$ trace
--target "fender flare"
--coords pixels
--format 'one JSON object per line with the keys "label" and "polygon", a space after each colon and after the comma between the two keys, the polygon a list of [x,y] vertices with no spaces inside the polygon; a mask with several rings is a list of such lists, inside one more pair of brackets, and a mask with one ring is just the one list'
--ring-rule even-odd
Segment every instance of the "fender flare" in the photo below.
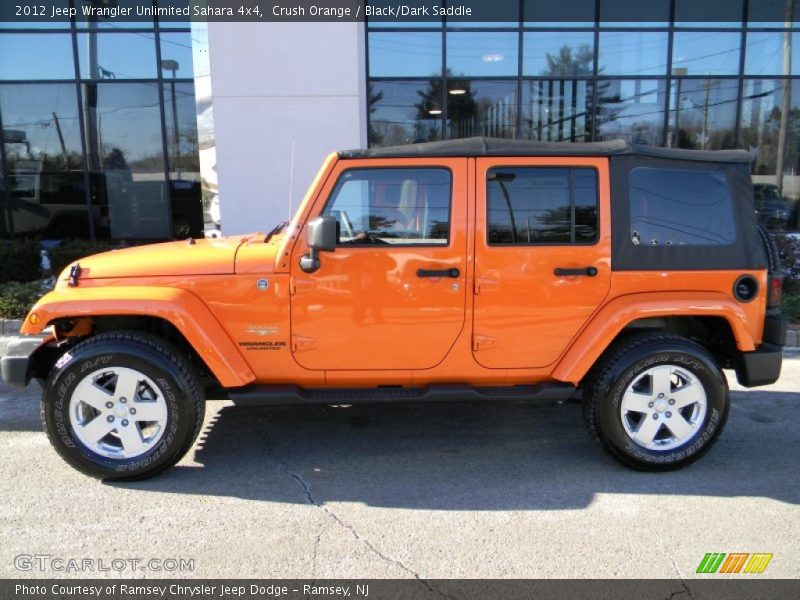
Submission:
{"label": "fender flare", "polygon": [[[101,287],[59,288],[47,294],[36,303],[24,322],[20,332],[24,334],[38,334],[57,319],[104,316],[150,316],[168,321],[182,333],[223,387],[236,387],[248,384],[255,380],[254,374],[225,330],[203,301],[193,293],[181,288],[150,286],[135,286],[115,287]],[[30,318],[34,313],[39,317],[35,325]]]}
{"label": "fender flare", "polygon": [[725,294],[709,292],[699,293],[673,292],[660,292],[625,295],[615,298],[597,311],[571,344],[554,369],[552,377],[557,380],[579,384],[592,367],[622,330],[634,321],[646,318],[671,316],[675,317],[708,316],[725,318],[732,330],[738,349],[743,352],[755,351],[755,340],[746,325],[747,317],[744,309]]}

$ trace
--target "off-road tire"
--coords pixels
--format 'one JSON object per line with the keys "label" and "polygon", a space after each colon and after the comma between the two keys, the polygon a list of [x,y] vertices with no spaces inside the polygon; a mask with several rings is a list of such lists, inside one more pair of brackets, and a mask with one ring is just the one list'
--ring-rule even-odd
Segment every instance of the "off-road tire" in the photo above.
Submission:
{"label": "off-road tire", "polygon": [[[709,451],[723,429],[729,410],[729,392],[725,376],[710,354],[700,345],[683,337],[667,333],[645,332],[629,336],[610,348],[590,373],[584,385],[583,412],[590,434],[598,444],[620,463],[637,470],[648,471],[664,471],[678,469],[693,462]],[[707,408],[703,421],[684,445],[671,450],[652,450],[637,444],[628,434],[623,426],[620,405],[625,391],[634,379],[649,369],[661,365],[675,365],[687,370],[699,380],[706,394]]]}
{"label": "off-road tire", "polygon": [[[53,446],[67,463],[87,475],[104,480],[134,480],[148,478],[174,465],[188,452],[200,432],[205,408],[205,396],[197,374],[184,355],[168,342],[155,336],[135,331],[120,331],[100,334],[81,342],[61,356],[46,380],[41,403],[41,416],[44,428]],[[144,454],[130,458],[107,458],[89,448],[76,435],[68,415],[71,395],[84,375],[99,367],[110,368],[116,367],[135,369],[157,382],[166,402],[167,410],[166,429],[159,441]]]}

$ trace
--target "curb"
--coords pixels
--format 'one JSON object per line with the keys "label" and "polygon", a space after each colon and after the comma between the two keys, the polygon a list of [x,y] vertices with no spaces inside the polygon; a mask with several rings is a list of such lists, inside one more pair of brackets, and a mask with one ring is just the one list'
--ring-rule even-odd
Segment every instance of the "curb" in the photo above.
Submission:
{"label": "curb", "polygon": [[22,325],[22,319],[0,319],[0,337],[7,336],[15,336],[19,335],[20,329]]}

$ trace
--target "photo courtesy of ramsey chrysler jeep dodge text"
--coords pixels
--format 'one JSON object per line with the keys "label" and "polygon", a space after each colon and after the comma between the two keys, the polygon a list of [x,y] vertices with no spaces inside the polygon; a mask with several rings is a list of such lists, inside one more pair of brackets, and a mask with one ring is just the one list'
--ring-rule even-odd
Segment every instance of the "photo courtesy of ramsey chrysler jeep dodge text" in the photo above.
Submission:
{"label": "photo courtesy of ramsey chrysler jeep dodge text", "polygon": [[386,402],[553,400],[582,395],[585,419],[592,437],[620,463],[641,470],[669,470],[688,464],[709,450],[729,417],[729,393],[723,369],[734,369],[739,383],[750,388],[778,380],[787,325],[780,315],[781,274],[777,250],[756,217],[747,152],[683,150],[634,146],[621,141],[575,144],[473,138],[330,154],[291,221],[266,233],[127,248],[81,259],[60,274],[55,288],[35,305],[22,325],[24,335],[1,361],[3,380],[20,387],[37,378],[43,385],[42,418],[51,442],[66,461],[86,474],[110,480],[148,477],[175,464],[191,447],[203,422],[205,389],[222,389],[233,402],[279,404]]}

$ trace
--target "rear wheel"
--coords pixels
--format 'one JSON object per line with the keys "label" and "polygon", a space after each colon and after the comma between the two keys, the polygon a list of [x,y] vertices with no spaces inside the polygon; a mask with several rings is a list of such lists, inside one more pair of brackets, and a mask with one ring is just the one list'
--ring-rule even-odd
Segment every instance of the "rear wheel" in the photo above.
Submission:
{"label": "rear wheel", "polygon": [[115,332],[96,336],[76,346],[61,357],[46,383],[42,401],[42,417],[45,429],[54,447],[67,462],[85,474],[108,480],[139,479],[151,476],[175,464],[189,449],[199,433],[204,411],[204,394],[194,370],[176,349],[159,338],[137,332]]}
{"label": "rear wheel", "polygon": [[726,379],[713,358],[703,347],[685,338],[673,334],[647,333],[631,336],[609,351],[597,366],[587,382],[584,393],[584,415],[591,434],[602,447],[621,463],[640,470],[666,470],[679,468],[692,462],[707,452],[719,436],[728,414],[729,396]]}

